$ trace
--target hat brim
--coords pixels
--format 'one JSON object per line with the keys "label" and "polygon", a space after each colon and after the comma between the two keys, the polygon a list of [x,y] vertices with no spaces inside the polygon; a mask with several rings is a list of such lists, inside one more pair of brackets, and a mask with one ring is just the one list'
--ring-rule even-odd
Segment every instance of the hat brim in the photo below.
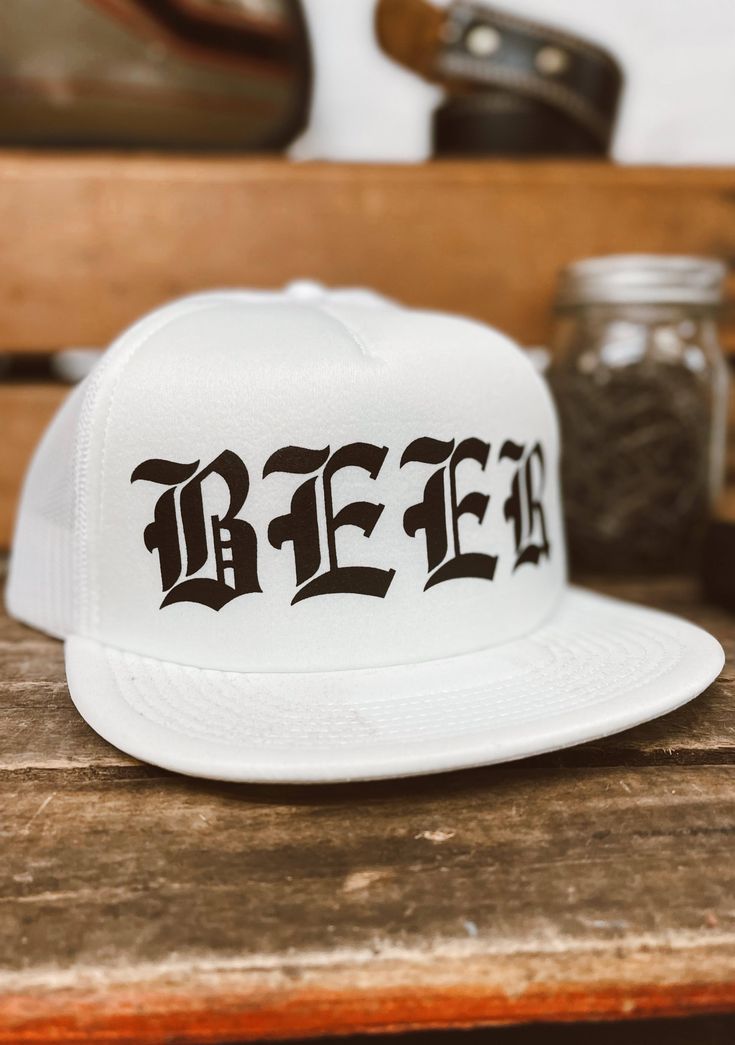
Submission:
{"label": "hat brim", "polygon": [[570,587],[550,621],[527,637],[471,654],[416,664],[323,673],[244,673],[197,668],[138,655],[80,636],[66,640],[66,669],[71,695],[81,715],[101,736],[130,755],[173,771],[214,779],[249,782],[319,783],[417,775],[514,760],[604,737],[669,712],[702,692],[719,675],[725,661],[721,645],[706,632],[682,619]]}

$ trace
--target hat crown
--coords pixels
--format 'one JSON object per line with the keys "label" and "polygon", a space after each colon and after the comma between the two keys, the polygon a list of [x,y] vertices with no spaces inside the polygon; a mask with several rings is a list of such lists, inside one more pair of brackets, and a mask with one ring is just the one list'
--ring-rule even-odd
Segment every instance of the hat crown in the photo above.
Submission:
{"label": "hat crown", "polygon": [[407,310],[361,292],[328,294],[301,284],[295,293],[275,295],[225,292],[185,299],[152,314],[121,337],[90,382],[78,435],[77,632],[123,649],[183,664],[242,671],[303,672],[410,663],[466,653],[527,634],[552,612],[563,590],[565,569],[558,485],[558,432],[550,395],[528,361],[511,341],[480,324],[440,314]]}

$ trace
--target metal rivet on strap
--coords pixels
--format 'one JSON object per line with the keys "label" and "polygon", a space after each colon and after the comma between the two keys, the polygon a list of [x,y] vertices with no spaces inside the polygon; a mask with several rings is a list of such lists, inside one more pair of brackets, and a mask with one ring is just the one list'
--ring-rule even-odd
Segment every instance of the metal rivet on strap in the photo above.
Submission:
{"label": "metal rivet on strap", "polygon": [[501,36],[499,32],[491,26],[483,25],[475,25],[467,34],[465,40],[465,47],[471,54],[477,57],[486,57],[494,53],[500,48],[501,42]]}
{"label": "metal rivet on strap", "polygon": [[569,62],[569,55],[563,50],[555,46],[548,45],[541,48],[537,53],[535,59],[535,65],[538,71],[544,75],[558,75],[564,72],[568,68]]}

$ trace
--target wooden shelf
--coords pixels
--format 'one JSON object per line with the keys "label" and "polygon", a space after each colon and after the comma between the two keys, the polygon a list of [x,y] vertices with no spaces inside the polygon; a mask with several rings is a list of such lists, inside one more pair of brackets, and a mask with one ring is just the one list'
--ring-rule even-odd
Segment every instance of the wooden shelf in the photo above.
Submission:
{"label": "wooden shelf", "polygon": [[368,285],[410,304],[462,312],[493,323],[527,344],[545,343],[555,280],[560,266],[574,258],[599,253],[640,251],[701,253],[735,257],[735,170],[628,168],[589,162],[440,162],[418,166],[293,165],[280,159],[4,152],[0,162],[0,347],[34,350],[61,345],[103,345],[139,314],[178,294],[220,285],[278,286],[294,278],[309,277],[329,283]]}

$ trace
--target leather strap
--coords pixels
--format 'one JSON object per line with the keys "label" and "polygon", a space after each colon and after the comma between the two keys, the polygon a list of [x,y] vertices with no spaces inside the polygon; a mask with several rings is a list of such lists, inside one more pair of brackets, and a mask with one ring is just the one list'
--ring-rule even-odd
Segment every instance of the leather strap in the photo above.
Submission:
{"label": "leather strap", "polygon": [[472,93],[452,94],[433,111],[432,132],[434,152],[437,156],[499,156],[558,157],[562,156],[597,157],[605,155],[606,151],[599,141],[579,123],[572,120],[559,110],[514,92],[495,90],[480,90]]}
{"label": "leather strap", "polygon": [[470,0],[456,0],[447,9],[442,31],[442,43],[435,55],[435,78],[445,81],[460,82],[472,88],[498,89],[518,94],[549,106],[583,128],[605,151],[611,138],[623,80],[621,67],[609,52],[581,38]]}

